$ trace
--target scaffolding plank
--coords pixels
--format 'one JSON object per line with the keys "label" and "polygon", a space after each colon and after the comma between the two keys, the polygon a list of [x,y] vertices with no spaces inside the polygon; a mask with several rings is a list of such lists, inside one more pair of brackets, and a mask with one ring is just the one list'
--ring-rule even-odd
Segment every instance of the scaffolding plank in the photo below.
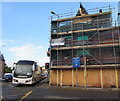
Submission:
{"label": "scaffolding plank", "polygon": [[[93,68],[106,67],[116,67],[120,66],[120,64],[108,64],[104,65],[86,65],[87,68],[92,68],[95,67]],[[52,69],[53,68],[64,68],[62,69],[67,68],[73,68],[71,64],[71,66],[66,66],[68,65],[64,66],[53,66],[49,67]],[[86,66],[84,65],[80,65],[82,66],[78,68],[84,68]]]}
{"label": "scaffolding plank", "polygon": [[113,43],[115,44],[111,43],[113,44],[105,44],[91,45],[79,46],[67,47],[63,47],[55,48],[51,48],[51,50],[65,50],[74,49],[87,48],[91,48],[104,47],[109,47],[116,46],[120,46],[120,44],[118,43]]}
{"label": "scaffolding plank", "polygon": [[55,34],[60,35],[73,33],[86,32],[95,31],[100,30],[98,31],[107,30],[113,29],[120,28],[120,26],[116,26],[118,27],[114,27],[102,28],[96,28],[83,30],[70,31],[66,32],[54,33],[51,34]]}

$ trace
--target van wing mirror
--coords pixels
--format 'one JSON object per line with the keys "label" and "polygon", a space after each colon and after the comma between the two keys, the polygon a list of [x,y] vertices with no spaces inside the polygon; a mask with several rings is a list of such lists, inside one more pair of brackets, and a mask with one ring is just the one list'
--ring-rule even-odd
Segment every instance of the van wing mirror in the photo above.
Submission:
{"label": "van wing mirror", "polygon": [[14,70],[16,66],[16,63],[14,63],[11,69]]}

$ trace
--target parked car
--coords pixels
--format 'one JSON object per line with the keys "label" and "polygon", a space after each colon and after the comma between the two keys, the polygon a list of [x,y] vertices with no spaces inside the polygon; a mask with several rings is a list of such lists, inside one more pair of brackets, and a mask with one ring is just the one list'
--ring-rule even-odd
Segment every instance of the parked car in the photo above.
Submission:
{"label": "parked car", "polygon": [[45,72],[41,74],[41,78],[43,79],[47,77],[48,73],[46,70]]}
{"label": "parked car", "polygon": [[5,76],[2,77],[2,80],[4,80],[8,82],[12,82],[13,76],[11,73],[7,73],[3,75]]}
{"label": "parked car", "polygon": [[0,81],[2,81],[2,78],[0,78]]}
{"label": "parked car", "polygon": [[43,79],[47,77],[47,74],[41,74],[41,78]]}

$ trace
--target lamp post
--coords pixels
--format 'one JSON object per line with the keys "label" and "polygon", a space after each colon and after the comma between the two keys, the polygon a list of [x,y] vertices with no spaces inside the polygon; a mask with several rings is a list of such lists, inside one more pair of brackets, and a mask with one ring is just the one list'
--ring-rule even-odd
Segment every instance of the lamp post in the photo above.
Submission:
{"label": "lamp post", "polygon": [[55,12],[51,11],[51,14],[57,14]]}
{"label": "lamp post", "polygon": [[118,23],[118,27],[120,24],[120,13],[118,13],[117,21]]}
{"label": "lamp post", "polygon": [[118,3],[118,17],[117,18],[118,22],[118,26],[120,26],[120,0]]}
{"label": "lamp post", "polygon": [[[61,68],[60,73],[61,77],[60,75],[60,79],[61,83],[60,81],[60,86],[62,86],[62,70]],[[51,15],[52,14],[56,16],[57,16],[58,20],[59,19],[59,15],[57,14],[53,11],[51,11]],[[59,27],[59,22],[57,22],[56,25],[57,28],[55,29],[57,33],[58,31],[59,33],[59,29],[58,25]],[[58,56],[59,54],[58,49],[57,52],[57,67],[59,65],[59,60]],[[58,75],[59,69],[57,68],[57,87],[58,85]],[[51,23],[52,21],[52,15],[51,17]],[[51,58],[51,56],[49,57]],[[51,25],[51,27],[52,27],[52,26]],[[50,59],[50,60],[51,60],[52,59]]]}
{"label": "lamp post", "polygon": [[56,15],[59,19],[59,15],[57,14],[53,11],[51,11],[51,14]]}

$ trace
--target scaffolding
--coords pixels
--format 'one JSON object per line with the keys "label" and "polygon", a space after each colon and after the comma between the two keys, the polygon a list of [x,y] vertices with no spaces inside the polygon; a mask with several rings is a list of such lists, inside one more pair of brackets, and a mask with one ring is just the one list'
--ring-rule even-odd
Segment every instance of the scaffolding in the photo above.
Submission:
{"label": "scaffolding", "polygon": [[[83,68],[84,70],[84,86],[86,86],[86,79],[85,81],[86,75],[86,69],[93,68],[99,68],[100,70],[101,76],[102,74],[102,69],[105,68],[114,68],[116,74],[116,69],[120,69],[120,28],[119,24],[116,24],[116,21],[113,21],[112,16],[113,11],[111,10],[114,9],[110,6],[106,6],[106,7],[97,8],[88,10],[86,10],[87,13],[79,15],[80,14],[76,14],[76,17],[74,13],[78,13],[77,12],[73,12],[57,15],[57,19],[56,20],[56,15],[52,16],[51,21],[51,32],[50,47],[51,51],[50,62],[51,69],[57,69],[57,77],[58,75],[58,70],[61,69],[60,73],[62,73],[62,69],[73,69],[72,61],[74,57],[80,57],[80,62],[81,66],[78,68]],[[101,83],[101,87],[103,87],[102,81]],[[116,84],[117,86],[118,88],[118,84]]]}

